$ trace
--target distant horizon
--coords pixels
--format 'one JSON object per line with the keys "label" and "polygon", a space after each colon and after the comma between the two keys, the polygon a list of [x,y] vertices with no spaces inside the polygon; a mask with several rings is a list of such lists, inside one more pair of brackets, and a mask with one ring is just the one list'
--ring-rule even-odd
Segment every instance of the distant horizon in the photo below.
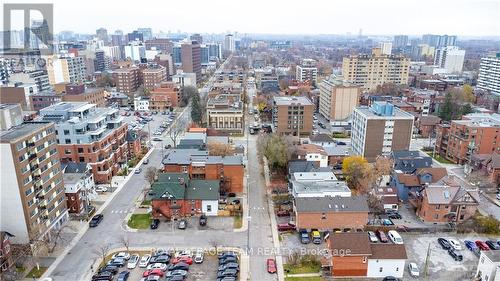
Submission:
{"label": "distant horizon", "polygon": [[[308,2],[306,7],[303,2],[254,0],[250,3],[238,3],[228,0],[220,0],[215,3],[201,0],[193,0],[188,3],[141,1],[124,0],[119,2],[111,2],[92,0],[87,0],[84,5],[76,5],[72,1],[55,0],[49,1],[31,0],[32,3],[54,3],[54,33],[68,30],[81,34],[95,34],[96,28],[105,27],[110,35],[118,28],[126,33],[141,27],[152,28],[154,33],[171,31],[175,33],[179,30],[187,33],[220,34],[226,33],[279,35],[318,36],[325,35],[356,36],[361,29],[364,36],[379,36],[437,34],[456,35],[463,38],[500,37],[500,0],[445,0],[441,1],[425,0],[383,0],[375,2],[367,0],[331,1],[326,2],[315,0]],[[24,3],[19,0],[13,0],[8,3]]]}

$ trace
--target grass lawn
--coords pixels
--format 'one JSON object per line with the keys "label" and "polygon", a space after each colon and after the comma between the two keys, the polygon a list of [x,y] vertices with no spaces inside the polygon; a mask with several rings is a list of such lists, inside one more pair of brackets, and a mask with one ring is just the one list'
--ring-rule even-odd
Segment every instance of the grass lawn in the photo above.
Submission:
{"label": "grass lawn", "polygon": [[38,271],[36,266],[27,274],[26,278],[40,278],[47,269],[47,267],[39,267]]}
{"label": "grass lawn", "polygon": [[233,228],[236,229],[238,229],[242,227],[242,217],[239,215],[235,216],[234,217]]}
{"label": "grass lawn", "polygon": [[284,269],[287,274],[293,274],[312,273],[317,273],[320,271],[321,267],[319,263],[313,263],[315,264],[309,263],[304,264],[292,265],[286,264],[284,265]]}
{"label": "grass lawn", "polygon": [[350,138],[350,136],[348,134],[344,133],[332,133],[332,137],[335,138]]}
{"label": "grass lawn", "polygon": [[146,206],[150,206],[151,204],[151,200],[147,200],[145,199],[141,204],[141,205]]}
{"label": "grass lawn", "polygon": [[[454,163],[448,160],[437,154],[435,154],[435,156],[433,158],[440,163],[447,164],[454,164]],[[433,153],[431,150],[430,152],[426,152],[431,158],[433,154]]]}
{"label": "grass lawn", "polygon": [[150,215],[151,214],[132,214],[128,222],[128,226],[131,228],[138,229],[145,229],[149,228],[151,222]]}
{"label": "grass lawn", "polygon": [[318,276],[319,277],[285,277],[285,281],[321,281],[325,280]]}

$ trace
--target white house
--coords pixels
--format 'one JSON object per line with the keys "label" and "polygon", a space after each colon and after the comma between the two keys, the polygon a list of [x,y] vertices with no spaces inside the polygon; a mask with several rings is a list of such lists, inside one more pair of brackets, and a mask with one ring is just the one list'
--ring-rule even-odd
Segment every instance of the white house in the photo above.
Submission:
{"label": "white house", "polygon": [[217,216],[218,214],[218,200],[202,200],[202,211],[205,215],[210,216]]}
{"label": "white house", "polygon": [[297,147],[297,159],[303,159],[307,161],[316,162],[319,166],[320,167],[328,167],[328,156],[324,149],[320,146],[312,144],[304,144]]}
{"label": "white house", "polygon": [[142,111],[149,111],[149,99],[145,97],[138,97],[134,98],[134,106],[135,110]]}
{"label": "white house", "polygon": [[475,276],[482,281],[500,281],[500,251],[481,251],[480,257],[478,262],[477,271]]}
{"label": "white house", "polygon": [[376,244],[371,244],[371,249],[372,255],[368,259],[368,264],[367,277],[372,278],[382,278],[388,276],[393,276],[398,278],[402,278],[405,271],[405,265],[407,257],[405,246],[402,244]]}
{"label": "white house", "polygon": [[347,186],[346,182],[337,180],[336,176],[330,171],[328,172],[294,172],[289,182],[289,184],[293,198],[304,197],[333,197],[337,196],[344,197],[351,197],[351,191]]}
{"label": "white house", "polygon": [[71,162],[64,167],[64,171],[63,178],[68,205],[68,211],[72,213],[83,213],[90,204],[90,200],[95,199],[97,196],[94,179],[90,164],[84,163],[75,163]]}

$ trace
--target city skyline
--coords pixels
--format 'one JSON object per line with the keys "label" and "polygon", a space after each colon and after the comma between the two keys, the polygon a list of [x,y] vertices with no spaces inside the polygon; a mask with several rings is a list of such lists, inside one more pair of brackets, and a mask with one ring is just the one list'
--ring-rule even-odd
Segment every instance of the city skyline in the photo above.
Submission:
{"label": "city skyline", "polygon": [[[357,35],[361,30],[363,35],[394,35],[401,34],[416,35],[429,33],[465,36],[500,36],[500,27],[495,23],[500,14],[500,2],[492,0],[483,0],[479,1],[469,0],[433,2],[429,0],[419,1],[413,0],[404,2],[389,0],[375,3],[363,0],[351,1],[347,3],[313,3],[312,7],[319,7],[306,14],[294,4],[285,5],[281,3],[258,0],[243,8],[231,9],[231,2],[226,0],[219,2],[217,6],[201,1],[194,1],[193,5],[197,5],[197,9],[191,9],[188,14],[181,5],[177,7],[170,4],[155,3],[146,8],[147,17],[137,17],[135,9],[129,9],[135,4],[131,1],[122,1],[117,5],[91,0],[88,5],[80,6],[78,15],[71,11],[76,8],[70,3],[57,0],[49,2],[54,4],[54,29],[56,33],[68,30],[79,33],[94,34],[96,29],[103,27],[107,29],[109,34],[118,29],[128,32],[141,27],[151,27],[154,33],[170,31],[174,33],[178,31],[193,33],[220,33],[231,32],[259,34],[290,35]],[[210,13],[222,12],[225,16],[218,18],[209,17]],[[244,16],[238,13],[239,9],[244,9]],[[412,19],[410,15],[419,15],[419,18]],[[434,11],[444,11],[437,16]],[[44,3],[44,1],[32,1],[36,3]],[[84,15],[92,15],[91,20]],[[300,21],[302,24],[293,24]]]}

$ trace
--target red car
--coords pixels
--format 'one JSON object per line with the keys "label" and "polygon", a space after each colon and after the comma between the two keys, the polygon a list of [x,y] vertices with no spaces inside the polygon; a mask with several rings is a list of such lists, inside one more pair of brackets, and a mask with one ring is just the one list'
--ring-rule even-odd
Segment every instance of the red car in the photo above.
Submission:
{"label": "red car", "polygon": [[143,277],[148,277],[150,275],[157,275],[161,277],[163,277],[164,273],[161,269],[150,269],[152,270],[147,270],[143,273]]}
{"label": "red car", "polygon": [[383,243],[387,243],[388,241],[388,239],[384,231],[380,230],[377,230],[376,233],[379,238],[379,240]]}
{"label": "red car", "polygon": [[280,211],[276,211],[278,212],[276,213],[278,217],[281,217],[290,216],[290,212],[286,210],[278,210]]}
{"label": "red car", "polygon": [[481,250],[486,251],[490,250],[490,249],[486,243],[482,241],[478,240],[476,241],[475,242],[476,246]]}
{"label": "red car", "polygon": [[267,259],[267,269],[268,273],[269,273],[273,274],[277,272],[277,270],[276,263],[274,259]]}
{"label": "red car", "polygon": [[190,257],[186,256],[181,256],[177,258],[174,258],[171,263],[174,264],[178,264],[176,263],[182,262],[187,264],[192,265],[193,261],[194,260]]}
{"label": "red car", "polygon": [[295,230],[295,225],[288,223],[280,223],[282,224],[277,224],[278,231],[286,231]]}

